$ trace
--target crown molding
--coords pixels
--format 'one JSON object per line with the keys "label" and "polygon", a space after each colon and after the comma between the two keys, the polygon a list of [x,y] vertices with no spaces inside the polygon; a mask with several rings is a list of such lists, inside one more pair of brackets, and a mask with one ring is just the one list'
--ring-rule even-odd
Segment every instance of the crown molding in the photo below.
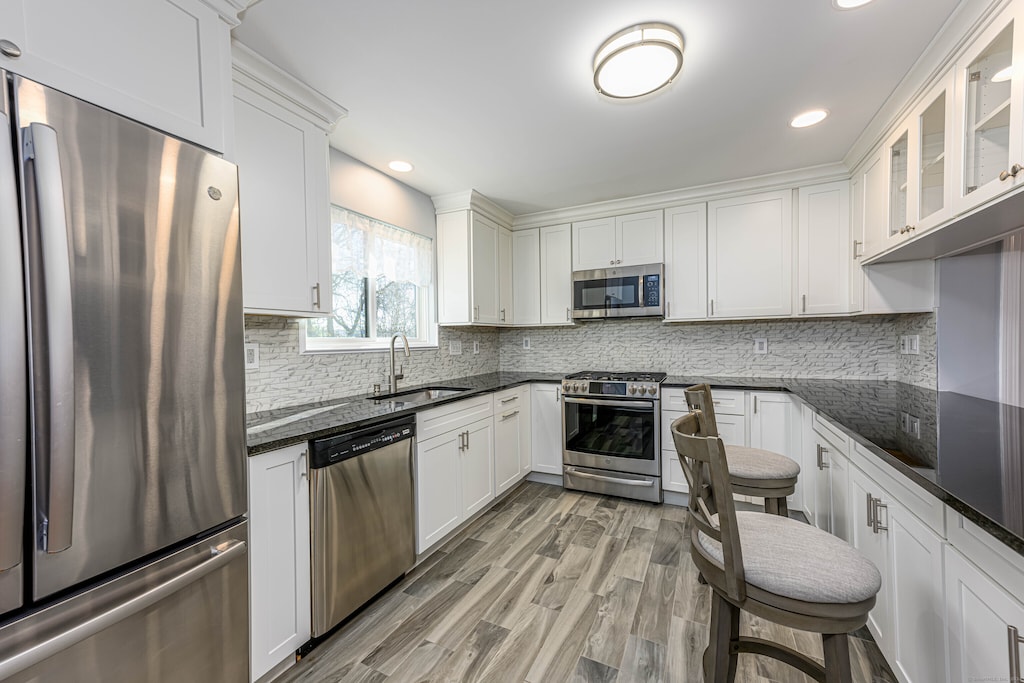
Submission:
{"label": "crown molding", "polygon": [[512,227],[514,217],[511,213],[476,190],[467,190],[465,191],[430,197],[434,205],[436,214],[446,213],[463,210],[472,210],[483,215],[504,227]]}
{"label": "crown molding", "polygon": [[512,230],[532,228],[645,211],[662,209],[693,202],[728,198],[752,193],[794,188],[803,185],[816,184],[849,179],[849,170],[841,162],[805,168],[663,192],[649,194],[515,216],[512,222]]}
{"label": "crown molding", "polygon": [[234,82],[269,97],[328,133],[332,132],[339,120],[349,114],[345,108],[275,65],[248,47],[232,38],[232,77]]}
{"label": "crown molding", "polygon": [[843,160],[849,169],[857,169],[873,151],[882,145],[899,123],[905,119],[931,89],[948,71],[977,35],[987,27],[1013,0],[989,0],[985,2],[964,0],[957,7],[921,55],[879,109],[848,151]]}
{"label": "crown molding", "polygon": [[251,4],[251,0],[199,0],[203,4],[207,6],[217,13],[220,18],[232,29],[241,24],[241,19],[238,15],[242,12]]}

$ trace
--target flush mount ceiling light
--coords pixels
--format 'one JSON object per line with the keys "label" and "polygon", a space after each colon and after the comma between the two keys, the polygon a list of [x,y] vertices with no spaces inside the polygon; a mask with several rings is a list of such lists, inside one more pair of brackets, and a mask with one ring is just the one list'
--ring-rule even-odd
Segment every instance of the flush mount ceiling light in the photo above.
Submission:
{"label": "flush mount ceiling light", "polygon": [[639,97],[653,92],[667,85],[680,71],[683,59],[683,38],[677,29],[667,24],[652,22],[629,27],[613,35],[602,44],[594,58],[594,84],[599,93],[613,98],[624,99]]}
{"label": "flush mount ceiling light", "polygon": [[412,164],[406,161],[399,160],[395,160],[388,164],[389,168],[394,171],[404,173],[412,171],[414,167]]}
{"label": "flush mount ceiling light", "polygon": [[801,113],[791,120],[790,126],[794,128],[805,128],[816,124],[824,120],[828,115],[828,111],[823,109],[816,109]]}
{"label": "flush mount ceiling light", "polygon": [[838,9],[844,10],[857,8],[867,4],[873,0],[833,0],[833,5]]}

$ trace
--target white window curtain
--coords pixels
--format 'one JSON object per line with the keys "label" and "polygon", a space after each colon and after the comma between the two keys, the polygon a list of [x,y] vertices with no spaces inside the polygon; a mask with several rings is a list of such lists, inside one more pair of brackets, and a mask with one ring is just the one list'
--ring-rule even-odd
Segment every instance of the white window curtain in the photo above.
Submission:
{"label": "white window curtain", "polygon": [[430,239],[338,207],[332,207],[333,254],[332,261],[336,271],[350,271],[361,277],[375,277],[382,276],[393,282],[408,282],[421,287],[430,286],[432,279],[432,243]]}

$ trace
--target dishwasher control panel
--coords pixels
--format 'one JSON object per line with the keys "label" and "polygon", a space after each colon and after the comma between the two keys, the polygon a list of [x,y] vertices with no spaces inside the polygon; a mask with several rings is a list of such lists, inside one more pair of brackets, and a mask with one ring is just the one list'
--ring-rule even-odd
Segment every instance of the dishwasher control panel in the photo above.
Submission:
{"label": "dishwasher control panel", "polygon": [[408,420],[389,422],[383,425],[376,425],[342,435],[311,441],[311,468],[322,468],[403,440],[412,438],[415,433],[415,418]]}

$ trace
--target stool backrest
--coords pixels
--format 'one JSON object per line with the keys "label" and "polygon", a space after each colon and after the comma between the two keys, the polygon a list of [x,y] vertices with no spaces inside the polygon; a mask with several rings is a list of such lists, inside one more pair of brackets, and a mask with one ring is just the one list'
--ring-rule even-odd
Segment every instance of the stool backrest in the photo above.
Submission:
{"label": "stool backrest", "polygon": [[692,386],[684,390],[684,394],[688,406],[691,411],[699,411],[700,415],[701,436],[719,436],[711,391],[708,384],[704,383]]}
{"label": "stool backrest", "polygon": [[696,529],[721,543],[723,550],[724,591],[734,600],[745,600],[745,579],[743,569],[742,554],[736,520],[736,514],[729,474],[725,447],[720,437],[704,435],[702,425],[704,418],[699,411],[692,411],[674,421],[670,427],[677,454],[689,486],[689,516]]}

